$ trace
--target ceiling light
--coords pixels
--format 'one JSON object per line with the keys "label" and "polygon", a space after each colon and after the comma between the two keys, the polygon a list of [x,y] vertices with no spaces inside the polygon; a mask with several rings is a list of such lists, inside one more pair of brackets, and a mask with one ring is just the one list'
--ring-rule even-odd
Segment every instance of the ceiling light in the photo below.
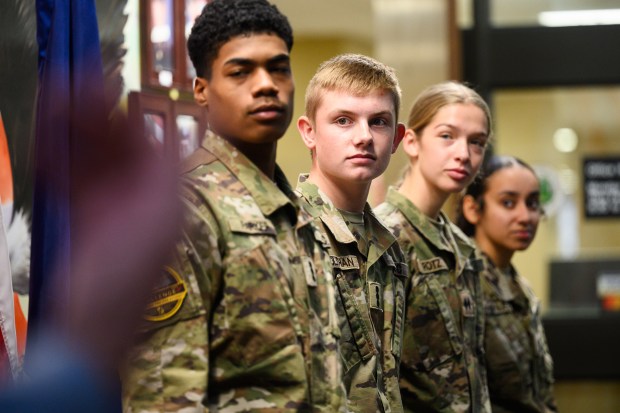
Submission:
{"label": "ceiling light", "polygon": [[620,9],[600,9],[596,10],[579,10],[549,11],[538,13],[538,20],[541,25],[553,27],[568,26],[603,25],[620,24]]}
{"label": "ceiling light", "polygon": [[574,130],[569,128],[561,128],[556,130],[553,136],[553,142],[555,147],[559,152],[568,153],[573,152],[576,148],[578,144],[578,136]]}

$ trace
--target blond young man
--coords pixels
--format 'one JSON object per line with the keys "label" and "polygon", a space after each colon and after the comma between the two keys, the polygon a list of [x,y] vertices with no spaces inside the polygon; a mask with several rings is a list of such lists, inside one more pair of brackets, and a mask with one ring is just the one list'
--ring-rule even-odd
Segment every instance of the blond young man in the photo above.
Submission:
{"label": "blond young man", "polygon": [[302,204],[315,219],[329,248],[337,291],[336,305],[339,319],[343,371],[349,411],[357,412],[401,412],[402,406],[398,383],[398,371],[404,307],[404,282],[407,271],[402,253],[392,234],[378,221],[367,202],[371,182],[385,170],[404,133],[404,126],[397,122],[400,99],[400,88],[393,70],[378,61],[362,55],[344,54],[324,62],[311,80],[306,93],[306,114],[299,118],[297,125],[302,138],[312,155],[312,166],[309,174],[300,176],[297,188]]}

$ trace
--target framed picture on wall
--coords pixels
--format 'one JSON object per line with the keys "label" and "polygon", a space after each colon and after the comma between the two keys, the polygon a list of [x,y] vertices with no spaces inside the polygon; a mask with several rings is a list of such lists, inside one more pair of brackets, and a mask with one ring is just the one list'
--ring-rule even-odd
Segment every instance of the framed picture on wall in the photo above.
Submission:
{"label": "framed picture on wall", "polygon": [[[207,2],[206,0],[185,0],[186,4],[184,11],[184,18],[185,26],[183,42],[185,47],[196,18],[199,16]],[[187,48],[184,47],[186,67],[186,76],[189,81],[190,85],[196,74],[192,63],[187,52]]]}
{"label": "framed picture on wall", "polygon": [[170,99],[166,96],[162,96],[143,92],[130,92],[128,99],[128,112],[129,120],[135,130],[148,141],[159,155],[176,155],[176,145],[173,121],[173,112]]}
{"label": "framed picture on wall", "polygon": [[175,160],[181,160],[187,157],[200,146],[207,128],[207,119],[205,110],[194,102],[182,100],[174,101],[165,95],[148,92],[134,92],[129,93],[128,107],[129,119],[133,126],[155,149],[160,154],[169,156]]}
{"label": "framed picture on wall", "polygon": [[178,69],[175,57],[176,53],[175,31],[176,27],[175,21],[174,0],[142,0],[141,6],[142,22],[141,38],[142,42],[142,58],[143,82],[149,85],[168,88],[173,86],[175,73]]}
{"label": "framed picture on wall", "polygon": [[186,42],[195,20],[208,0],[140,0],[141,20],[141,48],[142,84],[148,88],[166,89],[173,88],[188,91],[192,89],[192,83],[195,73],[187,52]]}
{"label": "framed picture on wall", "polygon": [[207,128],[207,121],[204,109],[193,102],[177,101],[173,103],[173,115],[175,126],[176,139],[178,150],[178,155],[179,159],[184,159],[192,153],[199,147],[201,143]]}

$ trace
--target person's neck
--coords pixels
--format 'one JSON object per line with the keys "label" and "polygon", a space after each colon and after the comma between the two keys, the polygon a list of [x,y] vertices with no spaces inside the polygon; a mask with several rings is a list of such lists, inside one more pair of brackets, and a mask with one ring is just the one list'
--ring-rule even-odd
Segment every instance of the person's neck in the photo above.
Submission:
{"label": "person's neck", "polygon": [[346,211],[356,213],[360,213],[364,211],[369,191],[370,183],[337,183],[330,180],[318,172],[314,170],[310,172],[308,180],[316,185],[329,199],[336,208]]}
{"label": "person's neck", "polygon": [[423,179],[416,179],[416,176],[410,171],[404,179],[398,191],[407,198],[423,213],[427,216],[433,219],[437,219],[443,205],[449,196],[449,195],[435,190],[431,187]]}
{"label": "person's neck", "polygon": [[277,146],[277,142],[275,142],[260,144],[249,143],[236,141],[231,143],[261,170],[269,179],[274,180],[276,163]]}
{"label": "person's neck", "polygon": [[476,234],[475,239],[476,243],[480,249],[491,261],[498,269],[504,270],[510,267],[511,263],[512,256],[514,255],[514,251],[511,251],[494,246],[487,238]]}

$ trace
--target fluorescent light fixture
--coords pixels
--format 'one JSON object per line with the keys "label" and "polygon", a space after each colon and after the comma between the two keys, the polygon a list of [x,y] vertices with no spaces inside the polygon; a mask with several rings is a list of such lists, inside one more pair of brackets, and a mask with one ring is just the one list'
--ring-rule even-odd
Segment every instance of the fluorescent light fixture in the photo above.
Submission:
{"label": "fluorescent light fixture", "polygon": [[556,27],[565,26],[607,25],[620,24],[620,9],[598,9],[596,10],[576,10],[554,11],[547,11],[539,13],[538,18],[539,23],[544,26]]}

